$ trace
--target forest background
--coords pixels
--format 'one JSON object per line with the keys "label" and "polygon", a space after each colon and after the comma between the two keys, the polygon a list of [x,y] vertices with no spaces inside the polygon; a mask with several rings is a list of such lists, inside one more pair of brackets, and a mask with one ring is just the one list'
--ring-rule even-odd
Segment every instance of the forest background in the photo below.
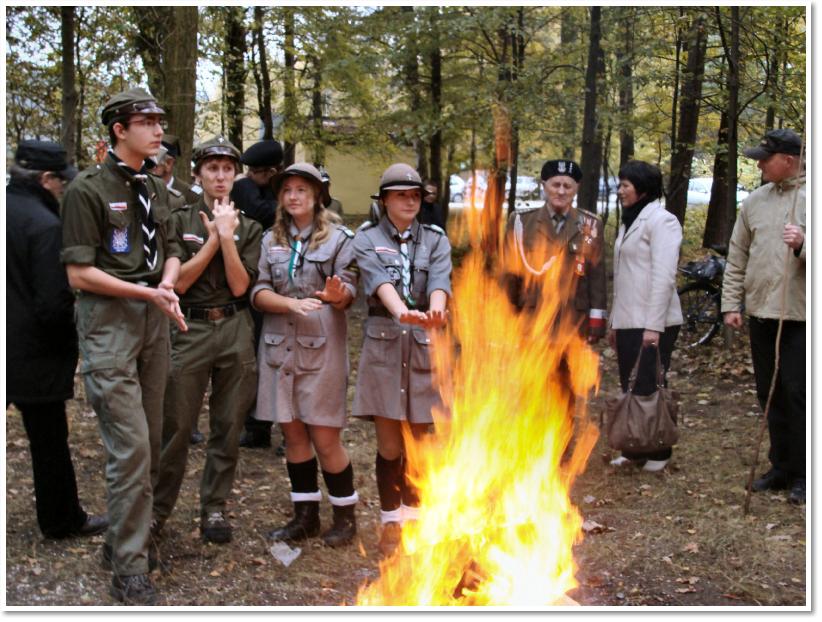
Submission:
{"label": "forest background", "polygon": [[[176,175],[188,178],[192,145],[219,132],[242,149],[262,138],[276,138],[285,145],[286,165],[298,157],[322,165],[349,160],[335,180],[338,191],[350,189],[362,196],[347,211],[364,213],[379,170],[395,159],[412,160],[422,176],[437,183],[447,206],[450,174],[489,169],[502,192],[508,175],[507,205],[514,206],[518,174],[537,175],[545,158],[576,158],[584,172],[578,205],[596,211],[597,194],[613,194],[614,177],[621,163],[632,157],[657,163],[666,175],[666,207],[684,221],[688,180],[695,175],[714,178],[702,242],[706,247],[727,244],[735,217],[737,182],[750,190],[760,183],[755,163],[738,157],[738,147],[755,143],[765,130],[785,126],[804,133],[806,96],[806,6],[624,7],[546,6],[279,6],[216,6],[7,6],[6,11],[6,125],[7,161],[22,138],[61,140],[76,165],[90,165],[105,149],[105,130],[99,123],[100,108],[112,94],[137,84],[149,89],[167,111],[168,131],[183,139]],[[496,149],[495,134],[505,138],[505,149]],[[353,161],[364,176],[347,175]]]}

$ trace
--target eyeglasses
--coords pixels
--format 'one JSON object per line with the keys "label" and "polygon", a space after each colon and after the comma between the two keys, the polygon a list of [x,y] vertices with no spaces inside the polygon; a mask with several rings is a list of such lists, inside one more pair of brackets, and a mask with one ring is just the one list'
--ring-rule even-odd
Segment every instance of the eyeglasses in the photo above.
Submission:
{"label": "eyeglasses", "polygon": [[133,117],[128,120],[128,125],[134,125],[148,129],[152,128],[159,125],[164,132],[167,128],[167,123],[165,119],[160,117]]}

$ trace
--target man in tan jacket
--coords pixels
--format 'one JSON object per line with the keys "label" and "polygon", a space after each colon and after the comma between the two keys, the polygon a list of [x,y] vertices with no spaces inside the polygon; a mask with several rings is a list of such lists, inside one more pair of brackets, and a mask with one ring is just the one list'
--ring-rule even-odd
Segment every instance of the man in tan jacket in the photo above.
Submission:
{"label": "man in tan jacket", "polygon": [[[774,372],[776,339],[780,317],[784,320],[780,344],[780,362],[775,390],[768,415],[771,469],[752,484],[755,491],[790,489],[789,502],[797,504],[805,503],[805,420],[806,416],[805,387],[805,281],[806,259],[805,230],[805,177],[800,157],[802,141],[791,129],[778,129],[767,132],[758,146],[744,150],[744,154],[757,160],[765,183],[746,198],[740,211],[731,238],[724,279],[721,308],[727,325],[737,329],[742,327],[742,310],[749,315],[750,337],[758,400],[764,409]],[[783,286],[787,289],[783,308]]]}

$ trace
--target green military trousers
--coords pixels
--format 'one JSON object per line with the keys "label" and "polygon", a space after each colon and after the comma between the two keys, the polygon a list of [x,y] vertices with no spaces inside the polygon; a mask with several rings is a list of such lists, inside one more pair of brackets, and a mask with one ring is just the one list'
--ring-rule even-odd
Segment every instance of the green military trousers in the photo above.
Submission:
{"label": "green military trousers", "polygon": [[215,511],[223,511],[232,486],[239,453],[239,439],[245,416],[255,399],[257,377],[252,318],[246,309],[229,317],[218,320],[188,320],[189,331],[184,333],[172,327],[172,361],[170,375],[165,394],[159,479],[154,491],[154,517],[160,525],[164,524],[174,508],[185,473],[192,426],[201,410],[209,379],[211,383],[209,402],[209,435],[206,447],[206,459],[200,486],[201,518]]}
{"label": "green military trousers", "polygon": [[86,395],[97,415],[102,439],[107,455],[106,472],[107,504],[110,523],[105,542],[113,549],[112,564],[115,573],[124,576],[148,573],[148,550],[152,505],[152,486],[156,481],[160,449],[163,401],[169,366],[169,321],[160,309],[151,303],[133,299],[115,298],[82,292],[77,305],[77,327]]}

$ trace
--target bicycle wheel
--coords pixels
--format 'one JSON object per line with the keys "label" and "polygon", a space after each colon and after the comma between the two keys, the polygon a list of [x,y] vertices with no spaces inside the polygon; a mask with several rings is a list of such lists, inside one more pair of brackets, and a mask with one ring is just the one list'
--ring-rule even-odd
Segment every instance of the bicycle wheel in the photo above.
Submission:
{"label": "bicycle wheel", "polygon": [[679,334],[681,342],[687,347],[707,344],[719,330],[721,323],[720,303],[721,303],[719,290],[710,284],[698,282],[692,282],[684,285],[677,290],[680,300],[683,316],[683,323]]}

